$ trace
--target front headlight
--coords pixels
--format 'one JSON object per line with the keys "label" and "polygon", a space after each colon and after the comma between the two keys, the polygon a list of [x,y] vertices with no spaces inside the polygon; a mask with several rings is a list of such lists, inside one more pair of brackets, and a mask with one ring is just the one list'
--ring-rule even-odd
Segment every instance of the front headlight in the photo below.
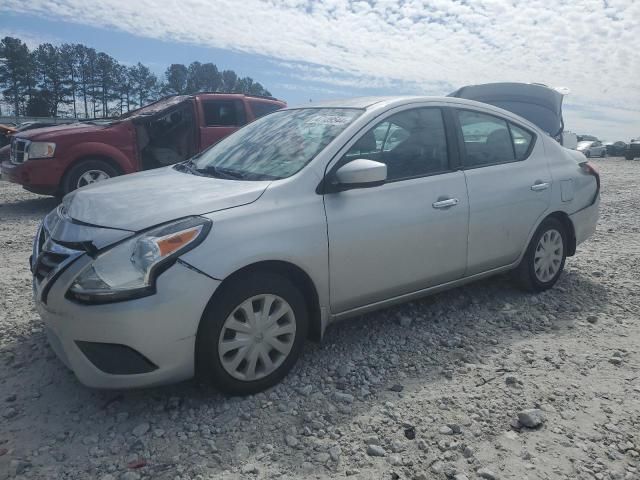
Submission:
{"label": "front headlight", "polygon": [[54,156],[56,145],[55,143],[47,142],[31,142],[28,147],[27,152],[25,152],[25,160],[30,159],[38,159],[51,158]]}
{"label": "front headlight", "polygon": [[192,217],[161,226],[124,241],[101,254],[86,268],[78,275],[68,292],[71,299],[86,303],[104,303],[125,300],[150,295],[155,292],[155,280],[159,274],[173,264],[177,257],[194,248],[202,242],[211,228],[211,220],[201,217]]}

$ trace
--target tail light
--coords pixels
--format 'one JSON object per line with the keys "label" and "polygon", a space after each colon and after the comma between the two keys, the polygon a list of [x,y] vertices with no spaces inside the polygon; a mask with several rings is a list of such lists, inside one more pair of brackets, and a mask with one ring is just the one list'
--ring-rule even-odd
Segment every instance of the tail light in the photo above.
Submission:
{"label": "tail light", "polygon": [[600,175],[598,170],[595,165],[588,161],[580,163],[581,168],[584,173],[594,176],[596,180],[597,186],[596,198],[599,193],[601,183],[600,180]]}

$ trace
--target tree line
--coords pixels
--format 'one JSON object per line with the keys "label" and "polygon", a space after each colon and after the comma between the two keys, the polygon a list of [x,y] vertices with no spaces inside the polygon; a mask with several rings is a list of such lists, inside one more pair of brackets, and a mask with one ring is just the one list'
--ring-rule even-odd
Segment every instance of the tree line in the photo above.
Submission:
{"label": "tree line", "polygon": [[92,118],[114,117],[139,107],[164,96],[176,94],[189,94],[206,91],[212,92],[241,93],[270,96],[270,92],[250,77],[240,77],[232,70],[219,70],[215,64],[195,61],[189,65],[173,64],[168,67],[163,79],[159,79],[148,67],[139,62],[135,65],[125,65],[107,54],[81,44],[64,44],[57,46],[46,42],[31,51],[21,39],[6,36],[0,42],[0,91],[14,115],[57,117]]}

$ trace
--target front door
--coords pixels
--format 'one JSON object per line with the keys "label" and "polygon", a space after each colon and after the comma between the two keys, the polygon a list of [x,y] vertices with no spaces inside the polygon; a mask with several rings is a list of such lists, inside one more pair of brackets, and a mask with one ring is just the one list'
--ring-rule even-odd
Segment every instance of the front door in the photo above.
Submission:
{"label": "front door", "polygon": [[391,115],[359,137],[337,165],[342,165],[359,157],[379,161],[387,164],[387,182],[380,186],[325,194],[325,205],[328,227],[331,309],[334,314],[461,278],[466,267],[467,232],[469,208],[464,173],[451,169],[442,112],[439,108],[416,108]]}

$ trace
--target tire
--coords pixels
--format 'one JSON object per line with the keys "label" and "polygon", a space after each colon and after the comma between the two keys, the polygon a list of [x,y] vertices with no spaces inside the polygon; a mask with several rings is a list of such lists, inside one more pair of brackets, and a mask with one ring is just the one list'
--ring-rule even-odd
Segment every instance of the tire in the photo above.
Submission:
{"label": "tire", "polygon": [[588,151],[587,149],[584,153],[584,155],[587,157],[585,158],[590,158],[591,156],[589,149]]}
{"label": "tire", "polygon": [[[532,238],[525,254],[518,267],[514,271],[514,275],[517,282],[522,289],[529,292],[542,292],[554,286],[561,274],[564,268],[568,243],[568,236],[565,227],[560,221],[553,217],[549,217],[543,221],[536,231]],[[556,255],[545,256],[536,260],[536,254],[539,250],[539,245],[546,240],[542,240],[547,233],[546,241],[554,250],[548,248],[547,252],[554,252]],[[545,271],[537,271],[539,266],[547,264],[551,267],[553,262],[553,274],[551,275],[549,270]],[[560,250],[556,249],[555,235],[559,235],[561,241]]]}
{"label": "tire", "polygon": [[[221,287],[207,307],[199,327],[196,342],[196,370],[198,377],[224,392],[235,395],[246,395],[259,392],[275,385],[285,377],[299,357],[308,331],[308,314],[306,302],[300,291],[286,278],[280,275],[264,272],[253,272],[231,280]],[[269,335],[269,330],[252,330],[244,306],[250,305],[251,310],[261,312],[270,297],[276,297],[268,308],[269,315],[290,307],[290,311],[271,322],[277,330],[290,332],[274,337]],[[276,349],[272,344],[277,339],[280,346],[289,344],[290,350],[286,355]],[[222,347],[223,342],[229,342],[225,352]],[[251,370],[251,357],[256,358]],[[296,332],[290,333],[292,323]],[[269,367],[265,360],[272,362],[273,366]],[[265,325],[258,318],[259,325]],[[232,347],[236,345],[243,345],[237,348]],[[240,356],[244,359],[238,363]]]}
{"label": "tire", "polygon": [[605,158],[607,155],[606,150],[603,150],[601,156],[601,158]]}
{"label": "tire", "polygon": [[119,175],[119,173],[115,168],[105,161],[96,159],[87,159],[80,162],[72,167],[65,175],[61,188],[61,195],[63,196],[83,186],[82,183],[88,184],[93,182],[86,182],[86,175],[94,176],[94,182],[105,180]]}
{"label": "tire", "polygon": [[626,153],[625,155],[625,159],[628,160],[632,160],[634,159],[634,155],[632,154]]}

